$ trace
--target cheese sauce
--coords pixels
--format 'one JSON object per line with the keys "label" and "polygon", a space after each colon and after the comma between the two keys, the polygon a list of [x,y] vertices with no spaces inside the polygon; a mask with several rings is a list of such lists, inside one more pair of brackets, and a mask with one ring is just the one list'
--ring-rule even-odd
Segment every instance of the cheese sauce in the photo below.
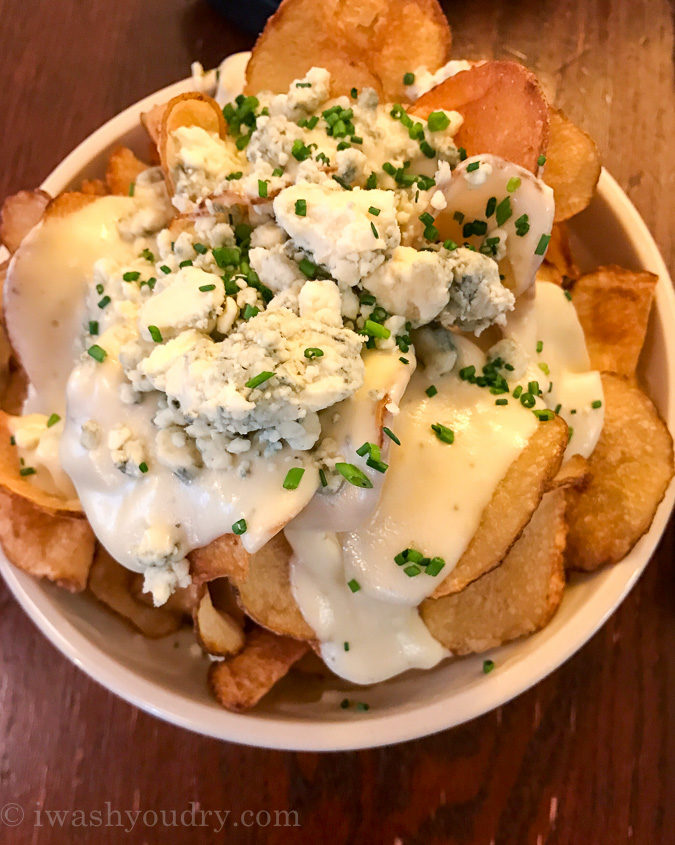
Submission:
{"label": "cheese sauce", "polygon": [[5,285],[5,307],[11,342],[27,373],[31,386],[24,412],[57,413],[65,412],[65,389],[69,374],[81,350],[79,342],[85,310],[85,297],[91,281],[92,266],[98,258],[108,257],[123,261],[132,260],[135,256],[132,243],[121,238],[116,223],[135,209],[134,198],[107,195],[64,217],[49,217],[41,223],[25,238],[10,264]]}
{"label": "cheese sauce", "polygon": [[[476,530],[483,510],[511,463],[517,458],[538,424],[534,415],[517,402],[498,407],[489,390],[469,384],[453,373],[436,380],[437,395],[430,397],[425,392],[430,383],[423,373],[416,373],[404,396],[393,428],[402,445],[392,445],[380,501],[363,527],[345,534],[297,529],[295,521],[285,531],[294,551],[291,567],[292,590],[303,615],[320,638],[322,656],[336,673],[357,683],[374,683],[405,670],[432,666],[446,654],[418,618],[417,606],[453,569]],[[411,578],[393,558],[407,548],[414,548],[428,557],[443,557],[445,566],[436,577],[423,572]],[[472,342],[457,338],[462,362],[485,360]],[[454,443],[443,443],[430,427],[438,422],[454,431]]]}

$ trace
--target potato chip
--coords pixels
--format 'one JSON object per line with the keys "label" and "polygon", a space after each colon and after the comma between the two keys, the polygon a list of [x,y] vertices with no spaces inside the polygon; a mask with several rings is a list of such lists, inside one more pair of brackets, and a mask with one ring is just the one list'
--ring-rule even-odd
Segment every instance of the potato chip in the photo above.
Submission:
{"label": "potato chip", "polygon": [[570,121],[561,111],[550,108],[550,134],[543,180],[554,190],[555,204],[555,222],[566,220],[585,209],[592,199],[601,171],[600,157],[594,141],[589,135]]}
{"label": "potato chip", "polygon": [[246,71],[246,91],[252,95],[264,89],[279,93],[287,91],[292,81],[305,75],[312,66],[323,66],[332,73],[331,90],[333,95],[349,93],[352,88],[372,87],[388,102],[406,102],[407,98],[403,76],[423,65],[433,72],[449,59],[451,36],[447,21],[436,0],[294,0],[284,0],[276,13],[269,18],[253,49]]}
{"label": "potato chip", "polygon": [[242,626],[230,615],[221,611],[214,607],[208,588],[205,588],[199,604],[194,613],[194,623],[197,640],[207,653],[220,656],[228,656],[236,654],[244,647],[245,639]]}
{"label": "potato chip", "polygon": [[585,489],[590,479],[590,473],[588,460],[579,454],[574,454],[567,460],[562,465],[556,474],[550,481],[546,490],[551,490],[569,487],[574,487],[577,489]]}
{"label": "potato chip", "polygon": [[4,373],[2,394],[0,398],[0,408],[5,412],[11,415],[20,415],[27,395],[29,382],[26,372],[18,359],[10,349],[10,355],[7,365],[6,372]]}
{"label": "potato chip", "polygon": [[81,193],[97,196],[106,196],[109,192],[108,187],[104,181],[100,179],[86,179],[82,181],[80,188]]}
{"label": "potato chip", "polygon": [[434,637],[455,655],[485,651],[540,629],[548,623],[561,602],[565,583],[563,556],[565,545],[565,494],[561,489],[545,495],[522,534],[499,566],[472,583],[459,593],[423,602],[420,608],[421,617]]}
{"label": "potato chip", "polygon": [[165,607],[150,607],[144,602],[137,600],[132,593],[132,584],[136,574],[115,561],[102,546],[98,545],[89,576],[88,586],[91,593],[101,602],[121,617],[148,638],[159,638],[175,632],[182,626],[183,614]]}
{"label": "potato chip", "polygon": [[38,189],[33,191],[23,190],[5,199],[0,210],[0,242],[12,253],[16,251],[24,237],[40,220],[51,198],[45,191]]}
{"label": "potato chip", "polygon": [[580,273],[572,254],[568,231],[566,225],[562,223],[555,223],[552,229],[551,238],[546,251],[545,258],[545,264],[551,265],[557,269],[565,281],[563,286],[568,287],[573,280],[577,279]]}
{"label": "potato chip", "polygon": [[127,196],[132,193],[132,188],[138,175],[148,168],[147,164],[138,159],[130,149],[123,147],[118,147],[110,156],[107,165],[105,179],[108,188],[111,194]]}
{"label": "potato chip", "polygon": [[633,272],[611,264],[579,278],[572,291],[572,300],[583,328],[592,368],[607,371],[630,377],[634,375],[647,330],[648,320],[658,277],[648,272]]}
{"label": "potato chip", "polygon": [[310,639],[314,637],[314,633],[303,617],[296,603],[291,590],[289,575],[289,564],[292,552],[283,532],[280,532],[261,549],[250,557],[247,575],[245,579],[230,578],[238,594],[239,601],[245,613],[260,625],[280,634],[300,639]]}
{"label": "potato chip", "polygon": [[226,534],[217,538],[206,546],[193,551],[187,556],[190,561],[192,578],[195,583],[200,584],[225,576],[229,577],[238,582],[245,579],[248,573],[250,555],[243,547],[239,538],[233,534]]}
{"label": "potato chip", "polygon": [[511,465],[497,487],[490,501],[483,512],[477,531],[455,567],[432,594],[436,598],[463,590],[467,585],[498,565],[528,523],[550,482],[559,469],[568,439],[568,429],[563,420],[557,416],[552,420],[540,422],[521,454]]}
{"label": "potato chip", "polygon": [[459,111],[465,120],[454,138],[456,144],[466,150],[469,156],[485,153],[494,154],[536,173],[538,169],[537,158],[546,151],[549,134],[549,113],[546,99],[535,75],[522,65],[512,61],[489,61],[452,76],[420,97],[408,111],[412,114],[427,118],[431,112],[439,109]]}
{"label": "potato chip", "polygon": [[605,373],[602,377],[605,406],[605,418],[603,430],[597,445],[589,460],[590,482],[582,492],[571,489],[567,492],[569,532],[566,560],[568,568],[590,571],[622,559],[649,528],[657,508],[673,475],[673,447],[671,435],[651,401],[642,390],[625,378]]}
{"label": "potato chip", "polygon": [[97,201],[98,196],[81,192],[65,192],[50,200],[44,212],[44,219],[52,218],[61,218],[66,217],[93,202]]}
{"label": "potato chip", "polygon": [[202,93],[194,92],[179,95],[170,100],[163,111],[158,148],[161,162],[167,181],[172,190],[176,189],[172,180],[177,152],[177,144],[171,133],[183,126],[198,126],[209,132],[215,133],[224,138],[226,133],[226,124],[221,109],[214,99]]}
{"label": "potato chip", "polygon": [[246,643],[242,651],[230,659],[213,663],[209,670],[209,683],[213,693],[221,705],[229,710],[240,712],[248,710],[255,706],[264,696],[310,648],[307,643],[284,637],[280,637],[258,627],[247,634]]}
{"label": "potato chip", "polygon": [[152,107],[150,111],[141,113],[140,119],[153,144],[157,147],[159,146],[162,121],[168,103],[162,103]]}

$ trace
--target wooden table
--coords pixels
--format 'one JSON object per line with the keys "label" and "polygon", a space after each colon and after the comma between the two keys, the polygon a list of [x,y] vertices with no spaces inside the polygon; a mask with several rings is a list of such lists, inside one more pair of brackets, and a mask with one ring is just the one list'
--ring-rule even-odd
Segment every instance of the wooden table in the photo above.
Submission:
{"label": "wooden table", "polygon": [[[98,842],[182,842],[547,843],[674,842],[675,730],[675,592],[673,588],[673,525],[646,572],[617,613],[575,657],[536,687],[500,709],[459,728],[393,748],[333,755],[285,753],[244,748],[191,735],[138,711],[90,681],[44,640],[5,589],[0,587],[0,804],[15,802],[25,808],[26,822],[14,828],[0,826],[0,842],[30,843]],[[0,111],[3,120],[0,196],[38,183],[62,157],[97,126],[140,97],[186,74],[193,58],[211,67],[227,53],[250,46],[251,38],[232,29],[200,0],[57,0],[1,0]],[[526,0],[518,3],[483,0],[479,3],[445,3],[454,32],[455,56],[516,57],[535,69],[559,105],[596,138],[605,162],[643,214],[667,260],[673,258],[674,203],[672,21],[667,0]],[[231,810],[230,820],[219,835],[209,827],[165,827],[152,811],[187,809],[192,801],[204,810]],[[121,810],[123,826],[77,830],[77,815],[53,827],[35,810],[107,810]],[[296,809],[299,827],[274,827],[274,810]],[[151,811],[128,832],[125,810]]]}

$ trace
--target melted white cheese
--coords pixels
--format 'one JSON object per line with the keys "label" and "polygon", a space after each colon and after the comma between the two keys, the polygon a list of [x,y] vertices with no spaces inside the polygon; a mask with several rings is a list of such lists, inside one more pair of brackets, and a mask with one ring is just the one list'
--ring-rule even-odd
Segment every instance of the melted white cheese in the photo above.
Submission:
{"label": "melted white cheese", "polygon": [[[583,330],[572,302],[568,300],[562,288],[549,282],[537,282],[532,294],[519,300],[517,309],[508,316],[505,336],[514,339],[528,355],[530,363],[521,382],[524,386],[531,380],[537,380],[543,393],[541,398],[549,409],[558,411],[570,428],[571,434],[565,457],[575,454],[590,457],[600,436],[604,421],[604,396],[599,372],[591,370]],[[601,402],[600,407],[592,407],[596,402]]]}
{"label": "melted white cheese", "polygon": [[11,261],[5,284],[6,317],[12,344],[25,369],[32,388],[24,411],[48,414],[55,412],[62,414],[65,410],[65,390],[67,378],[80,352],[79,343],[85,311],[85,297],[91,281],[92,266],[96,260],[105,256],[127,262],[135,257],[133,243],[123,240],[118,233],[117,221],[133,212],[136,205],[133,198],[114,196],[103,197],[64,217],[50,217],[37,226],[25,239]]}
{"label": "melted white cheese", "polygon": [[[118,398],[123,376],[119,362],[109,359],[102,364],[86,361],[75,367],[69,380],[67,395],[68,412],[60,450],[61,463],[73,482],[94,532],[113,557],[128,568],[139,571],[143,569],[137,553],[147,529],[155,522],[179,528],[179,550],[183,555],[223,534],[231,532],[233,523],[245,518],[249,529],[241,538],[246,550],[256,551],[307,504],[318,484],[318,473],[309,454],[285,448],[268,458],[245,456],[229,470],[202,469],[192,480],[182,480],[156,459],[156,428],[152,421],[157,406],[151,395],[137,405],[126,405]],[[148,473],[137,476],[123,473],[115,463],[108,444],[108,434],[122,420],[148,447]],[[100,427],[97,442],[88,449],[82,445],[82,426],[92,420]],[[289,468],[305,467],[305,474],[296,490],[283,489],[283,482]]]}
{"label": "melted white cheese", "polygon": [[[416,373],[402,400],[394,428],[402,446],[391,446],[381,498],[365,525],[341,536],[325,530],[303,531],[293,523],[285,529],[294,552],[290,570],[293,593],[304,617],[317,633],[324,659],[336,673],[356,683],[374,683],[407,669],[432,666],[446,654],[421,623],[416,607],[456,565],[477,529],[482,512],[511,463],[517,458],[538,424],[534,415],[517,402],[498,407],[490,391],[462,381],[455,372],[436,380],[437,395],[427,397],[428,378]],[[446,565],[436,577],[422,573],[411,578],[393,558],[407,548],[414,548],[428,557],[443,557]],[[481,351],[470,342],[458,337],[458,353],[462,365],[484,363]],[[440,440],[430,427],[438,422],[452,429],[456,437],[451,445]],[[348,584],[355,580],[361,588],[353,593]]]}

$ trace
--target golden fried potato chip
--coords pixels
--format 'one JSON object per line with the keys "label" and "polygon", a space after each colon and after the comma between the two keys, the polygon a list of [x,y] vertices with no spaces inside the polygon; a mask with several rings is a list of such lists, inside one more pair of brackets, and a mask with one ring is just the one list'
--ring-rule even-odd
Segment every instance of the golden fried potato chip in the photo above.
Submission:
{"label": "golden fried potato chip", "polygon": [[262,549],[250,556],[247,575],[245,579],[230,578],[238,594],[238,599],[243,610],[258,624],[279,634],[300,639],[310,639],[314,637],[314,633],[303,617],[292,594],[289,577],[289,564],[291,556],[291,549],[283,533],[279,532]]}
{"label": "golden fried potato chip", "polygon": [[557,269],[562,277],[568,281],[563,285],[566,287],[570,285],[572,281],[578,278],[580,273],[572,254],[568,231],[566,225],[562,223],[555,223],[552,229],[551,238],[546,251],[544,263],[551,265]]}
{"label": "golden fried potato chip", "polygon": [[149,136],[155,147],[159,147],[162,121],[168,103],[162,103],[152,107],[150,111],[141,113],[140,119],[142,124]]}
{"label": "golden fried potato chip", "polygon": [[53,218],[61,218],[66,217],[89,204],[98,200],[98,196],[81,192],[65,192],[50,200],[44,212],[44,219]]}
{"label": "golden fried potato chip", "polygon": [[172,190],[175,188],[172,178],[175,166],[175,159],[177,152],[177,145],[171,134],[181,126],[198,126],[207,131],[218,134],[223,139],[226,134],[226,125],[221,108],[214,99],[205,94],[193,92],[179,95],[170,100],[163,112],[158,149],[162,166],[168,183]]}
{"label": "golden fried potato chip", "polygon": [[32,191],[23,190],[5,199],[0,210],[0,242],[12,253],[16,251],[25,236],[41,219],[51,197],[44,191],[37,189]]}
{"label": "golden fried potato chip", "polygon": [[601,163],[598,151],[594,141],[589,135],[570,121],[561,111],[550,108],[550,136],[543,180],[554,190],[555,204],[555,222],[566,220],[585,209],[592,199],[601,171]]}
{"label": "golden fried potato chip", "polygon": [[159,638],[175,632],[182,626],[183,614],[165,607],[152,607],[134,597],[131,589],[136,573],[130,571],[114,560],[102,546],[98,545],[89,576],[88,586],[90,591],[98,600],[124,619],[147,638]]}
{"label": "golden fried potato chip", "polygon": [[220,656],[228,656],[237,654],[244,647],[245,639],[242,626],[231,616],[215,607],[211,598],[208,587],[205,587],[201,600],[194,613],[194,624],[196,636],[199,643],[207,653]]}
{"label": "golden fried potato chip", "polygon": [[109,156],[105,177],[107,186],[111,194],[127,196],[132,193],[132,186],[140,173],[150,166],[138,159],[130,149],[123,147],[119,147]]}
{"label": "golden fried potato chip", "polygon": [[592,368],[607,371],[630,377],[634,376],[647,329],[648,320],[658,277],[650,272],[633,272],[614,265],[601,267],[577,280],[572,291],[572,300],[583,328]]}
{"label": "golden fried potato chip", "polygon": [[432,635],[455,655],[485,651],[540,629],[548,623],[561,602],[565,583],[563,556],[565,545],[565,495],[562,489],[546,493],[520,537],[499,566],[472,583],[459,593],[422,602],[420,614]]}
{"label": "golden fried potato chip", "polygon": [[597,445],[589,460],[590,481],[584,491],[567,490],[569,531],[566,561],[568,568],[590,571],[622,559],[649,528],[657,508],[673,475],[673,445],[670,433],[647,395],[627,379],[611,374],[603,374],[602,379],[604,392],[605,418],[603,430]]}
{"label": "golden fried potato chip", "polygon": [[449,59],[451,35],[448,23],[436,0],[306,0],[284,0],[275,14],[269,18],[253,49],[246,71],[246,92],[252,94],[265,90],[281,93],[287,91],[292,81],[303,76],[315,64],[331,71],[331,91],[333,95],[348,93],[353,88],[373,87],[388,102],[407,102],[407,97],[403,80],[404,74],[423,65],[433,72]]}
{"label": "golden fried potato chip", "polygon": [[433,599],[461,591],[469,584],[498,565],[526,526],[539,503],[551,480],[559,470],[568,439],[568,427],[562,419],[557,416],[552,420],[540,422],[524,449],[507,471],[482,514],[478,529],[456,566],[434,591]]}
{"label": "golden fried potato chip", "polygon": [[246,579],[248,572],[250,555],[243,547],[239,538],[233,534],[226,534],[217,538],[206,546],[193,551],[187,556],[190,561],[192,578],[195,583],[200,584],[225,576],[230,577],[234,581],[238,582]]}
{"label": "golden fried potato chip", "polygon": [[10,354],[6,371],[3,375],[3,388],[0,400],[0,408],[5,412],[11,415],[20,415],[27,395],[29,382],[27,375],[23,367],[10,348]]}
{"label": "golden fried potato chip", "polygon": [[588,460],[579,454],[574,454],[567,460],[562,465],[557,473],[550,481],[546,490],[553,490],[561,488],[573,487],[577,489],[585,489],[590,479],[590,473]]}
{"label": "golden fried potato chip", "polygon": [[459,111],[465,120],[454,138],[456,144],[464,148],[469,156],[485,153],[494,154],[536,173],[538,169],[537,158],[546,151],[549,134],[549,111],[545,96],[535,75],[522,65],[512,61],[489,61],[452,76],[420,97],[408,111],[412,114],[427,118],[432,111],[442,109]]}
{"label": "golden fried potato chip", "polygon": [[7,415],[0,411],[0,542],[8,559],[17,567],[37,577],[44,577],[74,592],[84,591],[94,551],[95,535],[83,515],[78,499],[64,500],[45,492],[21,475],[16,449],[11,443]]}
{"label": "golden fried potato chip", "polygon": [[257,627],[247,634],[246,643],[242,651],[232,658],[212,664],[209,670],[209,684],[213,693],[221,705],[229,710],[240,712],[248,710],[255,706],[262,698],[310,648],[307,643],[292,639],[278,636]]}
{"label": "golden fried potato chip", "polygon": [[104,196],[108,195],[109,191],[107,183],[100,179],[84,179],[81,184],[80,189],[81,193],[97,196]]}

